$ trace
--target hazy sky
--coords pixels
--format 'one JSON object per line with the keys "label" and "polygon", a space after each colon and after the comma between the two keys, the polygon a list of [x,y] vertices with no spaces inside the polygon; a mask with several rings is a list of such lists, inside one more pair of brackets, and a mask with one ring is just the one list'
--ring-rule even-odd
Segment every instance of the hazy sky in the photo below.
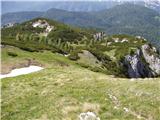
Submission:
{"label": "hazy sky", "polygon": [[42,2],[49,1],[159,1],[160,3],[160,0],[0,0],[3,1],[27,1],[25,2],[30,1],[44,1]]}
{"label": "hazy sky", "polygon": [[44,1],[42,2],[49,1],[143,1],[141,0],[1,0],[4,1]]}

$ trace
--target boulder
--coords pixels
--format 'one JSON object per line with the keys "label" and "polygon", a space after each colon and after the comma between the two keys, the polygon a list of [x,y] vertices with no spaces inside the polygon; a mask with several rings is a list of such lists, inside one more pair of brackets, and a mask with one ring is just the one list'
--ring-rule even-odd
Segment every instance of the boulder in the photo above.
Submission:
{"label": "boulder", "polygon": [[96,116],[96,114],[92,112],[87,112],[85,113],[81,113],[79,116],[79,120],[100,120],[100,118]]}

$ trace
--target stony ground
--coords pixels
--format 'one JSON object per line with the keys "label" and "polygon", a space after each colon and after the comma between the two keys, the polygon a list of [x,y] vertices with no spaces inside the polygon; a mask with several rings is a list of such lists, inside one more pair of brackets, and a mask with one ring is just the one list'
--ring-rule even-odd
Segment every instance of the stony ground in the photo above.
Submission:
{"label": "stony ground", "polygon": [[[56,54],[49,52],[36,53],[36,52],[31,53],[15,48],[6,48],[2,48],[2,64],[7,66],[14,62],[22,61],[26,59],[33,59],[46,68],[39,72],[34,73],[20,76],[12,78],[6,78],[1,80],[2,96],[2,103],[1,101],[2,108],[1,119],[4,120],[78,120],[78,116],[81,112],[85,112],[90,111],[94,112],[103,120],[159,120],[160,116],[160,78],[150,79],[133,79],[115,78],[112,76],[105,75],[101,73],[96,73],[81,67],[70,61],[62,55]],[[19,55],[16,57],[12,57],[7,55],[8,50],[12,50]]]}

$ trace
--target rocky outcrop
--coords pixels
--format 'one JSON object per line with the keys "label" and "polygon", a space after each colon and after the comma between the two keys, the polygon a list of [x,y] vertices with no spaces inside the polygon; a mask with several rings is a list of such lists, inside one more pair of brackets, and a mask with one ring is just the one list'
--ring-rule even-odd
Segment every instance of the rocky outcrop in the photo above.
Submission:
{"label": "rocky outcrop", "polygon": [[147,44],[143,45],[139,50],[138,48],[134,54],[125,56],[124,63],[125,67],[126,65],[128,77],[133,78],[140,78],[151,77],[155,77],[160,75],[160,59],[159,55],[156,51],[156,49],[152,47]]}
{"label": "rocky outcrop", "polygon": [[16,23],[9,23],[7,24],[2,26],[1,28],[9,28],[14,26],[18,24]]}
{"label": "rocky outcrop", "polygon": [[157,52],[156,48],[148,45],[146,44],[144,45],[143,45],[141,49],[145,60],[149,65],[149,67],[152,71],[154,75],[154,76],[159,75],[160,75],[160,56]]}
{"label": "rocky outcrop", "polygon": [[40,20],[39,18],[39,20],[33,23],[32,22],[32,27],[36,28],[37,27],[41,28],[45,28],[45,31],[43,33],[44,36],[47,36],[51,31],[55,29],[55,27],[50,25],[49,24],[46,20]]}
{"label": "rocky outcrop", "polygon": [[140,49],[139,51],[138,49],[134,55],[129,55],[125,56],[125,65],[127,68],[128,76],[131,78],[139,78],[152,77],[153,75],[148,66],[147,67],[145,63],[143,63],[143,61],[141,59]]}
{"label": "rocky outcrop", "polygon": [[103,40],[105,36],[106,36],[104,32],[100,32],[93,35],[93,37],[94,39],[100,41],[98,40]]}

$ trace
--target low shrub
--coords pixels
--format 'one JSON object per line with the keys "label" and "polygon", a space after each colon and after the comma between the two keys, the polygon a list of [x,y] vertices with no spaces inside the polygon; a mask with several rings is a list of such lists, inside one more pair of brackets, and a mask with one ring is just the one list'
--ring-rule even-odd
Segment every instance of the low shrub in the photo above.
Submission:
{"label": "low shrub", "polygon": [[80,59],[80,58],[77,53],[71,53],[68,57],[69,59],[75,61],[79,59]]}
{"label": "low shrub", "polygon": [[82,67],[87,68],[91,67],[89,65],[82,63],[78,63],[80,62],[76,63]]}
{"label": "low shrub", "polygon": [[18,56],[17,53],[16,53],[9,51],[6,53],[10,56],[14,57]]}

